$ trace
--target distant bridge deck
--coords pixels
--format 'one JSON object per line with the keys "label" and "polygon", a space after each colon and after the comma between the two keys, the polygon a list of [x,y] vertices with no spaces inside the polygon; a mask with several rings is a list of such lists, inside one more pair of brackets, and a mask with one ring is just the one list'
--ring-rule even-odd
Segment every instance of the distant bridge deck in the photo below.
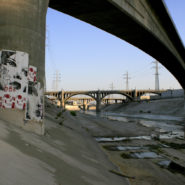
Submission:
{"label": "distant bridge deck", "polygon": [[54,96],[60,98],[64,98],[62,99],[66,100],[74,96],[79,95],[84,95],[89,96],[94,99],[96,100],[99,95],[100,100],[101,99],[102,99],[109,95],[117,94],[125,96],[130,99],[134,99],[132,98],[137,97],[144,95],[145,94],[159,94],[159,95],[163,92],[168,91],[166,90],[160,90],[146,89],[142,89],[140,90],[88,90],[84,91],[80,90],[78,91],[51,91],[45,92],[45,95]]}
{"label": "distant bridge deck", "polygon": [[[65,107],[66,102],[71,98],[74,96],[79,95],[85,95],[90,97],[90,99],[92,99],[96,101],[96,111],[99,112],[101,103],[105,101],[106,100],[104,100],[106,96],[114,94],[117,94],[125,96],[127,100],[131,100],[132,101],[143,95],[148,93],[157,94],[161,95],[161,93],[167,91],[165,90],[150,90],[152,89],[144,90],[138,90],[134,89],[136,90],[97,90],[81,91],[55,91],[45,92],[45,95],[52,96],[56,97],[56,99],[60,100],[62,108],[63,107]],[[88,102],[83,102],[83,104],[86,104],[92,100],[85,100]],[[107,101],[109,101],[108,99]]]}

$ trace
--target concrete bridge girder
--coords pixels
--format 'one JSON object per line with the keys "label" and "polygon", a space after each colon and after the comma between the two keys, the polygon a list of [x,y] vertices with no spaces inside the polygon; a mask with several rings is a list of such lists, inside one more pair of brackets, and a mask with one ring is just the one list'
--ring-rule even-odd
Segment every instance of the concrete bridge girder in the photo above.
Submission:
{"label": "concrete bridge girder", "polygon": [[172,21],[168,13],[162,0],[117,0],[79,0],[74,2],[73,0],[65,0],[61,1],[57,0],[50,0],[50,7],[62,12],[70,15],[95,26],[122,39],[139,48],[153,57],[165,66],[177,79],[184,89],[185,87],[185,50]]}
{"label": "concrete bridge girder", "polygon": [[[45,64],[45,34],[46,14],[48,5],[53,8],[73,16],[79,19],[89,23],[118,37],[125,40],[144,51],[155,58],[165,66],[175,76],[184,89],[185,85],[184,79],[185,77],[185,52],[184,47],[166,10],[162,0],[155,1],[153,0],[145,0],[141,1],[135,0],[130,1],[126,0],[76,0],[78,1],[70,0],[40,0],[35,1],[29,0],[8,0],[10,1],[0,0],[1,7],[0,8],[0,46],[1,50],[11,51],[20,54],[21,52],[29,56],[27,69],[36,73],[34,79],[27,79],[27,83],[29,91],[26,97],[26,102],[27,108],[22,111],[11,110],[14,108],[1,109],[0,114],[1,118],[13,123],[15,122],[19,122],[19,126],[38,133],[43,134],[44,130],[44,125],[42,121],[43,113],[43,92],[45,80],[45,72],[44,68]],[[96,99],[98,106],[100,103],[100,95],[92,91],[90,94]],[[39,101],[39,110],[34,109],[35,115],[32,115],[28,107],[30,106],[35,107]],[[29,95],[34,92],[32,88],[36,88],[39,95],[35,99]],[[64,103],[64,94],[54,94]],[[13,108],[15,106],[13,101],[12,106]],[[131,98],[133,95],[129,91]],[[26,62],[24,60],[21,65]],[[39,111],[39,119],[37,115]],[[30,97],[33,101],[30,101]]]}

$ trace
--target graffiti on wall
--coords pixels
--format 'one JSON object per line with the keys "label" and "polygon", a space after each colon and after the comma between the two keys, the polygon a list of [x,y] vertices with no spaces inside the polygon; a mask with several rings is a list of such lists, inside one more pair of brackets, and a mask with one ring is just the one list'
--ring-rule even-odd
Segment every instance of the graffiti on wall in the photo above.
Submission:
{"label": "graffiti on wall", "polygon": [[0,108],[4,108],[25,110],[25,120],[35,120],[39,121],[43,119],[43,92],[40,86],[40,82],[37,82],[37,68],[33,66],[29,65],[29,59],[28,54],[24,52],[16,51],[2,50],[4,51],[0,51]]}

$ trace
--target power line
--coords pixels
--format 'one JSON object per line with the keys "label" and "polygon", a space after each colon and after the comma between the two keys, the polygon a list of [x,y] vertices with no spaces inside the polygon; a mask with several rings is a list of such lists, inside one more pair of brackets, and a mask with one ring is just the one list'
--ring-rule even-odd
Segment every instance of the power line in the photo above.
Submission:
{"label": "power line", "polygon": [[129,78],[128,72],[128,71],[123,75],[125,80],[126,80],[126,90],[129,90],[129,81],[131,78],[130,76]]}

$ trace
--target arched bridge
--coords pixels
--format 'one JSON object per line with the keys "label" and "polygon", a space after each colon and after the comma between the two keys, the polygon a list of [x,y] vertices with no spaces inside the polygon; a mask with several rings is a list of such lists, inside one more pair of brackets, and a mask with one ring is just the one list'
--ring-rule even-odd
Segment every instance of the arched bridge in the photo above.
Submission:
{"label": "arched bridge", "polygon": [[157,94],[162,95],[160,94],[166,90],[161,90],[155,91],[157,90],[152,90],[148,89],[150,90],[106,90],[88,91],[55,91],[45,92],[45,95],[53,96],[57,98],[57,99],[61,101],[61,104],[64,108],[65,106],[65,102],[71,98],[72,97],[78,95],[85,95],[89,96],[96,101],[96,111],[99,112],[100,110],[100,106],[102,101],[105,97],[109,95],[116,94],[122,95],[128,97],[126,98],[132,101],[136,99],[144,94],[149,93]]}

